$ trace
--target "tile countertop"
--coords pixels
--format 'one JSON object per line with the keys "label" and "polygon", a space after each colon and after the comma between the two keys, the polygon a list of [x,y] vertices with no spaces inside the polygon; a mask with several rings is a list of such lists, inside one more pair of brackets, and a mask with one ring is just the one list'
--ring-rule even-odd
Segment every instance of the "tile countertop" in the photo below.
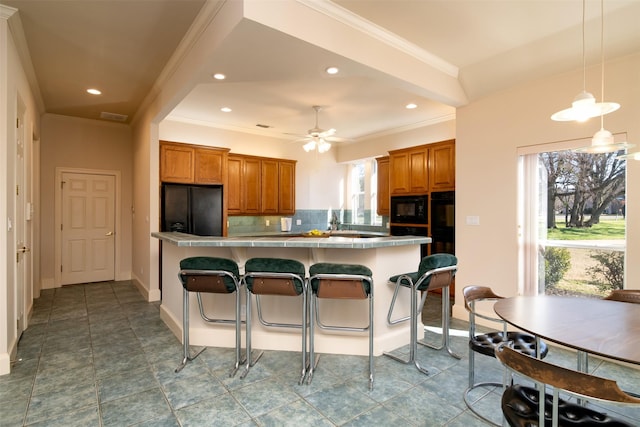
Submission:
{"label": "tile countertop", "polygon": [[[431,243],[431,238],[422,236],[390,236],[379,233],[353,232],[341,233],[327,237],[307,237],[297,233],[280,232],[254,233],[250,236],[239,235],[230,237],[198,236],[176,232],[152,232],[151,236],[179,247],[201,246],[210,247],[291,247],[324,248],[367,249],[394,246],[414,245]],[[354,235],[352,234],[365,235],[368,237],[344,237],[339,234]]]}

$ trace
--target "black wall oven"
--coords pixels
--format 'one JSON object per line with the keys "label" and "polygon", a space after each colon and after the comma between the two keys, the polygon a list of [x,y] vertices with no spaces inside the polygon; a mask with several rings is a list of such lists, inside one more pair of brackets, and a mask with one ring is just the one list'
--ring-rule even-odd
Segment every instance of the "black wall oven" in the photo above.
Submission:
{"label": "black wall oven", "polygon": [[444,192],[431,192],[431,234],[432,240],[431,249],[431,253],[444,253],[455,254],[455,191],[446,191]]}
{"label": "black wall oven", "polygon": [[426,225],[429,223],[428,212],[429,204],[428,206],[429,195],[419,195],[417,196],[392,196],[390,199],[391,204],[390,209],[390,224],[413,224]]}

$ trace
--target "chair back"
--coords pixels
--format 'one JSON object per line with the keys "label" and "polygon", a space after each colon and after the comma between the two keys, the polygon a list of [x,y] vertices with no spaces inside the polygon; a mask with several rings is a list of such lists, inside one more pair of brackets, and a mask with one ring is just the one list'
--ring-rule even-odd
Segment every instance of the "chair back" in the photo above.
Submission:
{"label": "chair back", "polygon": [[632,289],[634,290],[624,289],[626,290],[616,289],[617,290],[612,290],[610,294],[603,299],[623,302],[640,304],[640,290]]}
{"label": "chair back", "polygon": [[186,291],[193,292],[220,293],[231,293],[238,290],[239,282],[239,268],[235,261],[224,258],[200,256],[185,258],[180,261],[180,270],[178,277]]}
{"label": "chair back", "polygon": [[572,394],[578,397],[582,397],[594,400],[630,404],[640,404],[640,399],[629,394],[620,389],[615,381],[552,364],[537,358],[526,355],[511,348],[505,343],[496,349],[496,356],[501,363],[515,373],[522,375],[540,384],[545,384]]}
{"label": "chair back", "polygon": [[450,285],[457,270],[457,258],[453,255],[445,253],[438,253],[423,257],[419,265],[418,274],[418,282],[415,289],[422,291],[440,289]]}

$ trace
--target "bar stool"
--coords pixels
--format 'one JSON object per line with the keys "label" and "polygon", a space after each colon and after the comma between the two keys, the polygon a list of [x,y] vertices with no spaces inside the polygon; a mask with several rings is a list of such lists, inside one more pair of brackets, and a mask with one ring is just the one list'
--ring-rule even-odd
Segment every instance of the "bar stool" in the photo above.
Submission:
{"label": "bar stool", "polygon": [[[302,342],[301,346],[302,358],[301,373],[299,384],[303,383],[307,367],[306,357],[307,307],[307,284],[305,278],[305,267],[301,262],[289,259],[267,258],[253,258],[246,261],[244,280],[246,287],[247,302],[246,321],[246,349],[248,361],[241,376],[242,379],[248,374],[250,367],[256,364],[263,354],[262,350],[253,361],[251,355],[251,328],[252,324],[251,320],[252,314],[251,305],[252,295],[256,296],[258,318],[261,324],[268,327],[300,328],[302,332]],[[299,324],[266,322],[263,318],[259,295],[302,296],[302,318]]]}
{"label": "bar stool", "polygon": [[[548,354],[548,348],[545,343],[530,334],[518,331],[508,331],[506,322],[499,318],[482,313],[478,310],[477,303],[483,301],[494,302],[505,297],[495,294],[491,288],[484,286],[468,286],[463,289],[463,293],[466,309],[469,313],[469,341],[468,388],[464,391],[463,399],[467,407],[477,416],[491,425],[500,426],[488,417],[479,412],[471,400],[470,393],[477,388],[482,387],[488,388],[499,387],[505,387],[505,377],[503,383],[493,382],[475,382],[475,353],[496,358],[496,349],[505,343],[509,343],[514,350],[525,355],[543,359]],[[476,332],[476,321],[477,317],[501,326],[500,330],[483,333]]]}
{"label": "bar stool", "polygon": [[[369,389],[373,390],[374,374],[373,343],[373,331],[374,327],[373,316],[373,286],[372,271],[365,266],[353,264],[318,263],[309,267],[309,285],[311,293],[309,354],[311,366],[309,368],[307,376],[307,384],[311,383],[319,358],[315,358],[314,339],[314,326],[316,322],[318,327],[325,330],[344,331],[369,332]],[[369,299],[369,324],[365,327],[360,327],[329,325],[322,323],[318,307],[318,298],[337,299]]]}
{"label": "bar stool", "polygon": [[[206,346],[193,356],[190,355],[189,346],[189,292],[195,292],[197,299],[201,318],[207,323],[235,324],[236,329],[235,358],[235,364],[230,372],[230,376],[234,376],[243,360],[241,360],[241,328],[240,305],[240,278],[238,264],[229,259],[212,257],[190,257],[180,261],[180,271],[178,276],[183,286],[183,358],[181,364],[175,369],[176,373],[181,371],[188,361],[192,361],[206,349]],[[220,319],[210,318],[205,314],[202,302],[202,293],[209,293],[226,294],[235,293],[235,319]]]}
{"label": "bar stool", "polygon": [[[386,356],[405,364],[413,363],[420,372],[428,374],[427,370],[420,365],[416,359],[417,343],[438,350],[445,348],[449,354],[455,358],[460,359],[459,355],[455,354],[450,347],[449,325],[450,317],[449,287],[457,270],[457,259],[454,255],[442,253],[426,256],[421,261],[417,272],[403,274],[391,277],[389,281],[396,284],[387,318],[388,325],[394,325],[409,320],[411,324],[410,331],[410,351],[408,359],[404,359],[389,353],[382,353]],[[422,311],[428,291],[442,288],[442,346],[435,346],[419,341],[417,332],[418,316]],[[392,319],[392,315],[399,291],[401,287],[411,288],[411,297],[410,301],[411,307],[410,315],[402,318]],[[423,292],[419,306],[417,300],[419,292]]]}

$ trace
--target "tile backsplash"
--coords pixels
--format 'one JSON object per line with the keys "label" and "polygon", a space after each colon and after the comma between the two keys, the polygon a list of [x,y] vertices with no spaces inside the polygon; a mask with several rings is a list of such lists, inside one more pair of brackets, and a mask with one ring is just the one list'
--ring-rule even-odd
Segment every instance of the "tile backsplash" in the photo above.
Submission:
{"label": "tile backsplash", "polygon": [[[285,216],[278,215],[279,216],[228,216],[229,225],[228,230],[228,236],[258,232],[281,232],[281,226],[280,219]],[[330,229],[330,222],[333,211],[327,210],[313,210],[297,210],[295,214],[287,217],[292,218],[292,223],[291,232],[306,232],[313,229],[326,230]],[[339,222],[338,229],[345,230],[356,230],[378,232],[388,232],[386,225],[388,222],[388,217],[383,217],[383,225],[375,225],[353,224],[351,218],[351,211],[336,212]],[[370,222],[372,211],[365,211],[365,221]],[[296,224],[300,220],[300,225]]]}

